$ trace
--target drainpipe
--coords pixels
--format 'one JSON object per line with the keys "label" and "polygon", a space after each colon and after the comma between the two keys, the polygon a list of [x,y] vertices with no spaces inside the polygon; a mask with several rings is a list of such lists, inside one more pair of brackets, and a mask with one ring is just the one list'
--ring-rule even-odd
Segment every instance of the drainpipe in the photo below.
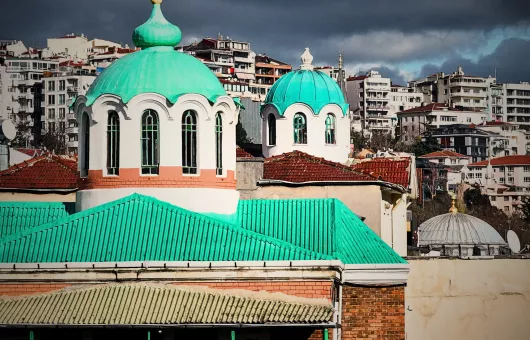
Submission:
{"label": "drainpipe", "polygon": [[231,333],[231,340],[235,340],[236,339],[236,335],[234,330],[232,330]]}
{"label": "drainpipe", "polygon": [[323,330],[323,340],[329,340],[328,328],[327,330],[327,328]]}

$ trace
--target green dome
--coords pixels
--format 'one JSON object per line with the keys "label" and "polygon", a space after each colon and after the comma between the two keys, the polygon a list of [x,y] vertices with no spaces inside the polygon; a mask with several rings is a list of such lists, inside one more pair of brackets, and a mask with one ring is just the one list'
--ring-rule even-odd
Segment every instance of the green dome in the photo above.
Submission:
{"label": "green dome", "polygon": [[283,115],[286,109],[291,105],[297,103],[302,103],[310,106],[315,114],[318,114],[323,107],[329,104],[336,104],[341,107],[344,115],[346,115],[349,107],[339,86],[332,78],[322,72],[309,69],[300,69],[289,73],[281,77],[272,87],[269,91],[265,100],[264,105],[270,104],[275,106],[278,110],[280,115]]}
{"label": "green dome", "polygon": [[225,96],[226,92],[217,78],[208,67],[194,57],[174,50],[174,46],[181,41],[181,33],[179,28],[169,23],[164,17],[158,4],[154,4],[152,13],[148,21],[134,31],[133,38],[136,45],[143,48],[141,51],[135,52],[115,61],[98,76],[87,93],[87,106],[92,105],[97,98],[105,94],[112,94],[118,96],[125,103],[129,102],[135,96],[144,93],[155,93],[165,96],[169,102],[174,104],[180,96],[187,94],[199,94],[205,97],[211,102],[215,102],[219,96]]}

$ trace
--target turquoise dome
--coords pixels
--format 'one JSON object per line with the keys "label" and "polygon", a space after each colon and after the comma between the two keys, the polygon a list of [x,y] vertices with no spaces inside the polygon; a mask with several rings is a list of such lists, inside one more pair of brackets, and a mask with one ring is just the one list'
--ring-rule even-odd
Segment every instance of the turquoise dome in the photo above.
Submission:
{"label": "turquoise dome", "polygon": [[329,104],[336,104],[341,107],[344,115],[346,115],[349,107],[344,98],[342,91],[336,82],[326,74],[322,72],[309,69],[299,69],[291,72],[281,77],[272,87],[269,91],[265,100],[264,105],[270,104],[275,106],[278,110],[280,115],[283,115],[286,109],[291,105],[297,103],[302,103],[310,106],[315,114],[318,114],[323,107]]}
{"label": "turquoise dome", "polygon": [[92,105],[97,98],[105,94],[112,94],[118,96],[125,103],[129,102],[135,96],[144,93],[156,93],[166,97],[168,101],[174,104],[180,96],[187,94],[199,94],[205,97],[211,102],[215,102],[219,96],[225,96],[226,92],[217,78],[208,67],[192,56],[174,50],[174,46],[181,41],[181,30],[167,21],[161,12],[160,5],[154,3],[151,17],[134,31],[133,40],[137,46],[142,48],[142,51],[135,52],[115,61],[98,76],[87,93],[87,106]]}

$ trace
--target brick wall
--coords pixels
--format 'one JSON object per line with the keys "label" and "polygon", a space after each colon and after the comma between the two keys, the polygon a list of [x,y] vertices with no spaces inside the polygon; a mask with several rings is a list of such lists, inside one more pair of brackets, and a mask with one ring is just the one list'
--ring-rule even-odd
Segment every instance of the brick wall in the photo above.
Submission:
{"label": "brick wall", "polygon": [[215,289],[241,289],[255,291],[280,292],[289,295],[310,298],[326,298],[331,300],[333,283],[332,281],[250,281],[224,281],[222,282],[185,282],[173,283],[177,285],[196,286],[204,286]]}
{"label": "brick wall", "polygon": [[56,290],[60,290],[71,285],[67,284],[54,284],[40,283],[38,284],[0,284],[0,296],[14,296],[27,295],[39,293],[44,293]]}
{"label": "brick wall", "polygon": [[182,167],[160,167],[160,174],[157,176],[142,176],[140,169],[136,169],[120,168],[119,176],[104,176],[102,170],[89,170],[88,178],[81,178],[79,185],[81,190],[113,188],[142,187],[183,188],[205,188],[236,189],[235,171],[231,170],[226,171],[226,176],[217,176],[215,169],[211,170],[201,169],[199,175],[183,175]]}
{"label": "brick wall", "polygon": [[387,287],[363,287],[349,286],[345,285],[342,292],[343,296],[342,303],[342,340],[359,339],[379,339],[400,340],[405,339],[405,286]]}

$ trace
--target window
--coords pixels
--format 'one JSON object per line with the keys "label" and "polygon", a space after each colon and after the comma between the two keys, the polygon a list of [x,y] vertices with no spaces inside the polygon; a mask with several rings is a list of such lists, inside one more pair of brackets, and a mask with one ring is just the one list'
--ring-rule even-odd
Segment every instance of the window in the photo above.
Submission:
{"label": "window", "polygon": [[195,111],[189,110],[184,113],[182,121],[182,158],[183,174],[197,174],[197,117]]}
{"label": "window", "polygon": [[55,119],[55,109],[53,108],[49,109],[48,110],[48,119]]}
{"label": "window", "polygon": [[496,197],[494,196],[492,196],[490,197],[492,202],[495,202],[496,201]]}
{"label": "window", "polygon": [[59,91],[65,91],[65,80],[60,80],[59,83]]}
{"label": "window", "polygon": [[504,199],[504,201],[508,201],[511,199],[507,196],[505,196]]}
{"label": "window", "polygon": [[65,108],[59,108],[59,117],[60,119],[64,119],[65,117],[65,110],[66,112]]}
{"label": "window", "polygon": [[304,114],[302,113],[296,113],[294,116],[293,124],[294,130],[294,143],[297,144],[307,144],[307,129],[306,118]]}
{"label": "window", "polygon": [[65,103],[65,96],[64,94],[61,94],[57,97],[59,97],[58,102],[59,105],[64,105]]}
{"label": "window", "polygon": [[525,166],[523,170],[525,171],[523,172],[530,172],[530,166]]}
{"label": "window", "polygon": [[107,175],[119,175],[119,166],[120,144],[120,122],[118,113],[114,111],[110,111],[108,115],[107,130]]}
{"label": "window", "polygon": [[217,113],[216,118],[215,134],[216,142],[216,174],[219,175],[223,175],[222,152],[223,145],[222,138],[223,134],[222,123],[222,117],[220,113]]}
{"label": "window", "polygon": [[530,177],[524,177],[524,183],[530,183]]}
{"label": "window", "polygon": [[509,166],[508,168],[508,172],[513,172],[514,171],[514,167],[513,166]]}
{"label": "window", "polygon": [[55,132],[55,123],[53,122],[51,123],[49,123],[48,126],[48,131],[51,132]]}
{"label": "window", "polygon": [[327,114],[327,116],[325,122],[325,143],[328,144],[336,144],[335,135],[335,116],[332,114]]}
{"label": "window", "polygon": [[272,146],[275,145],[276,145],[276,119],[274,115],[275,114],[270,113],[268,117],[268,145]]}
{"label": "window", "polygon": [[502,166],[499,170],[501,171],[499,172],[505,172],[505,168],[503,167]]}
{"label": "window", "polygon": [[156,111],[149,109],[144,111],[142,118],[141,148],[142,174],[149,174],[147,175],[159,174],[159,130],[158,115]]}
{"label": "window", "polygon": [[48,98],[48,105],[55,105],[55,96],[53,95],[49,95]]}
{"label": "window", "polygon": [[88,175],[89,165],[89,160],[90,138],[90,120],[87,112],[86,114],[86,111],[83,115],[83,120],[84,144],[84,148],[83,152],[82,171],[81,175],[83,176],[87,176]]}
{"label": "window", "polygon": [[509,212],[510,211],[510,207],[509,206],[505,206],[504,209],[505,212]]}
{"label": "window", "polygon": [[505,184],[505,178],[501,178],[500,177],[499,182],[503,184],[504,182]]}
{"label": "window", "polygon": [[508,183],[514,183],[514,177],[508,177]]}
{"label": "window", "polygon": [[55,91],[55,81],[49,81],[48,84],[48,91],[51,92]]}
{"label": "window", "polygon": [[482,179],[483,174],[481,173],[477,173],[476,176],[477,179]]}

